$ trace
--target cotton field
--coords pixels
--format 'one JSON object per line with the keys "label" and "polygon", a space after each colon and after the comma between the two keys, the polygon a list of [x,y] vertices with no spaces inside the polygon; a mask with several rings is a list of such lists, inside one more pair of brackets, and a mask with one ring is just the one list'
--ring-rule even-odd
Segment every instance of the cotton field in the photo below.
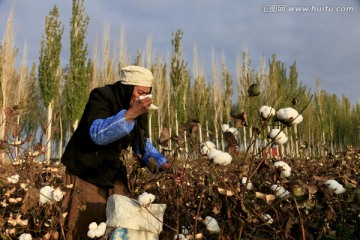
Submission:
{"label": "cotton field", "polygon": [[[127,164],[133,199],[137,199],[143,208],[148,208],[153,204],[166,204],[162,231],[159,239],[213,239],[284,238],[291,237],[296,239],[300,236],[319,238],[327,236],[335,238],[343,236],[356,237],[358,233],[359,217],[356,208],[359,204],[360,198],[358,169],[360,156],[358,151],[331,159],[327,158],[300,158],[282,157],[282,159],[244,156],[244,151],[237,154],[216,150],[216,145],[209,141],[198,144],[198,158],[194,159],[185,158],[177,159],[173,156],[169,160],[174,164],[174,171],[170,173],[164,172],[154,175],[145,168],[137,168],[134,159],[130,158]],[[61,219],[67,214],[60,211],[61,199],[72,186],[67,186],[62,183],[64,167],[54,164],[50,166],[37,161],[35,157],[28,157],[20,164],[0,164],[1,187],[0,210],[2,214],[0,218],[1,239],[62,239]],[[106,223],[92,223],[89,227],[88,238],[96,239],[106,235]],[[214,157],[223,155],[225,160],[230,155],[232,160],[224,164]],[[179,183],[174,180],[176,171],[185,171]],[[211,154],[215,151],[220,151],[212,157]]]}

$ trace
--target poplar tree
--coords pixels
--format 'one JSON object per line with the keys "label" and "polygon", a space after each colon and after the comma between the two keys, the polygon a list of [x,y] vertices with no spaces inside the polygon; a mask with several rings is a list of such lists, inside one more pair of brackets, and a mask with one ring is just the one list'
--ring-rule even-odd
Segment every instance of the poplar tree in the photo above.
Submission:
{"label": "poplar tree", "polygon": [[212,96],[213,118],[214,127],[215,135],[215,142],[217,150],[219,147],[219,134],[218,129],[221,128],[220,123],[221,119],[222,121],[223,105],[221,99],[222,98],[221,94],[220,77],[218,76],[217,67],[217,63],[215,58],[214,49],[212,49],[212,69],[211,73],[212,77]]}
{"label": "poplar tree", "polygon": [[182,56],[181,41],[183,33],[179,28],[173,35],[174,38],[171,41],[173,49],[171,64],[170,76],[172,100],[175,106],[174,113],[176,128],[176,134],[178,134],[178,122],[184,123],[187,119],[186,114],[186,98],[189,91],[190,79],[190,74],[187,70],[187,63],[185,63]]}
{"label": "poplar tree", "polygon": [[71,28],[70,33],[70,52],[69,71],[65,87],[65,99],[67,111],[72,125],[71,131],[74,131],[77,127],[78,122],[81,116],[87,100],[89,91],[89,86],[91,78],[91,67],[90,61],[87,60],[88,50],[88,46],[85,42],[86,35],[89,22],[89,18],[86,14],[84,8],[84,0],[73,0],[72,11],[72,17],[70,23]]}
{"label": "poplar tree", "polygon": [[14,11],[12,7],[9,15],[6,28],[0,50],[0,86],[1,90],[0,95],[0,103],[2,107],[0,114],[0,139],[5,138],[6,132],[5,124],[7,121],[5,111],[11,107],[14,101],[17,83],[16,84],[15,78],[16,74],[15,63],[18,51],[15,45],[15,34],[13,30],[13,21]]}
{"label": "poplar tree", "polygon": [[204,69],[204,67],[202,63],[199,67],[197,52],[197,48],[194,48],[194,65],[193,69],[194,75],[194,83],[191,96],[192,96],[191,112],[193,113],[193,117],[197,119],[200,123],[204,123],[205,119],[209,117],[210,107],[209,108],[210,102],[210,98],[211,92],[210,87],[206,85]]}
{"label": "poplar tree", "polygon": [[222,96],[223,104],[223,112],[224,110],[222,122],[228,124],[230,120],[230,114],[232,107],[233,84],[233,80],[230,72],[226,65],[224,56],[223,55],[222,62],[222,85],[223,89],[222,93],[223,97]]}
{"label": "poplar tree", "polygon": [[38,78],[42,100],[47,112],[46,137],[46,159],[49,160],[51,153],[52,118],[55,97],[58,96],[60,88],[60,81],[62,77],[60,56],[62,45],[61,43],[64,27],[59,19],[59,12],[56,4],[45,19],[45,29],[41,44],[38,71]]}

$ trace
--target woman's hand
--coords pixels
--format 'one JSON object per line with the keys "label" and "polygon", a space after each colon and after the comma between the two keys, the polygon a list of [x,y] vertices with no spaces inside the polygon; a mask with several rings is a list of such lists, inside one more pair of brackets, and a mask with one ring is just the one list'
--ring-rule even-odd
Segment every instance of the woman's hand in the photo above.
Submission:
{"label": "woman's hand", "polygon": [[142,114],[150,112],[149,111],[150,106],[152,103],[152,99],[150,98],[145,98],[141,100],[137,100],[133,103],[125,114],[125,118],[127,122],[129,122],[137,117]]}

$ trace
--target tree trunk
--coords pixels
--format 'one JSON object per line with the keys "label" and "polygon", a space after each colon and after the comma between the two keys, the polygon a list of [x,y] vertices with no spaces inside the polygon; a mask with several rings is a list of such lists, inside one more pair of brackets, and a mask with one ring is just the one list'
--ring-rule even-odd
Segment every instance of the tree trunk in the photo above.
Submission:
{"label": "tree trunk", "polygon": [[297,126],[295,123],[294,127],[295,143],[295,156],[298,157],[299,155],[299,147],[297,130]]}
{"label": "tree trunk", "polygon": [[150,142],[153,142],[152,135],[152,115],[150,112],[149,117],[148,123],[149,131],[149,136]]}
{"label": "tree trunk", "polygon": [[51,155],[51,143],[52,127],[52,123],[53,105],[53,101],[51,101],[47,109],[47,122],[48,124],[46,130],[46,145],[45,143],[46,148],[45,161],[50,161]]}
{"label": "tree trunk", "polygon": [[245,153],[247,150],[247,139],[246,141],[247,137],[246,129],[247,128],[243,127],[243,143]]}
{"label": "tree trunk", "polygon": [[215,141],[216,147],[216,149],[219,149],[218,132],[218,128],[216,126],[215,128],[215,139],[216,143]]}
{"label": "tree trunk", "polygon": [[62,117],[60,116],[59,120],[60,136],[59,151],[59,157],[60,159],[63,153],[63,132],[62,121]]}
{"label": "tree trunk", "polygon": [[209,130],[208,121],[206,121],[206,139],[209,140]]}

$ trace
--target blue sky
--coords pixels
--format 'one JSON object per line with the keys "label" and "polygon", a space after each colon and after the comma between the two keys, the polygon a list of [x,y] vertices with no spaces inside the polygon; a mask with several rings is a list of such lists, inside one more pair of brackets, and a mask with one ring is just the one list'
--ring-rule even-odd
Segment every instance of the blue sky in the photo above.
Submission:
{"label": "blue sky", "polygon": [[[153,54],[161,55],[165,59],[170,56],[172,33],[179,29],[183,31],[182,47],[185,60],[192,67],[194,45],[198,48],[199,59],[205,62],[205,72],[210,74],[212,48],[219,62],[223,53],[229,68],[235,77],[235,64],[237,56],[241,56],[243,51],[249,51],[253,68],[259,69],[261,55],[268,61],[273,53],[288,68],[295,60],[299,74],[299,80],[314,91],[317,77],[321,79],[321,88],[340,97],[344,93],[353,104],[360,102],[360,1],[352,0],[239,0],[134,0],[130,1],[108,0],[85,0],[85,9],[90,18],[87,41],[91,51],[96,38],[100,41],[106,24],[110,25],[111,42],[119,41],[121,27],[125,30],[127,53],[133,60],[138,49],[144,50],[147,38],[151,37]],[[65,26],[62,60],[65,65],[68,61],[69,46],[68,42],[72,0],[0,0],[0,40],[2,39],[9,11],[12,5],[15,11],[14,26],[16,33],[16,43],[21,52],[26,39],[29,51],[28,56],[30,62],[37,61],[41,38],[44,30],[45,18],[55,3],[59,9],[62,22]],[[313,12],[290,12],[293,6],[300,7],[309,7]],[[352,7],[349,12],[338,12],[345,7]]]}

